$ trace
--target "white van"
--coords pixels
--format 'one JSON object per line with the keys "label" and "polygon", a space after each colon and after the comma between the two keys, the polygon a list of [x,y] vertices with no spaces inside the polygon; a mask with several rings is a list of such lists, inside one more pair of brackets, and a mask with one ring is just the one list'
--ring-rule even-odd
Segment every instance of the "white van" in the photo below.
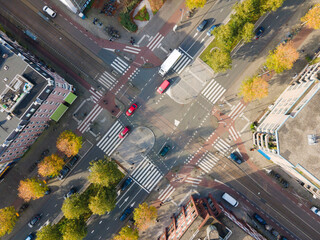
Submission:
{"label": "white van", "polygon": [[227,202],[234,207],[237,207],[239,203],[231,196],[227,193],[225,193],[222,195],[222,199],[223,199]]}
{"label": "white van", "polygon": [[48,6],[44,6],[43,9],[44,13],[45,12],[53,18],[56,17],[56,12],[55,12],[50,8]]}

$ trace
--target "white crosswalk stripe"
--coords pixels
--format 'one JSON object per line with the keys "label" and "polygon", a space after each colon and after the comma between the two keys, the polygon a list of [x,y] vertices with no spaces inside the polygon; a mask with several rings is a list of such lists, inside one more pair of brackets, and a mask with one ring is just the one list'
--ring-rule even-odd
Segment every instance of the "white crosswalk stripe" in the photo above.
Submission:
{"label": "white crosswalk stripe", "polygon": [[229,132],[233,140],[236,141],[240,136],[240,135],[233,127],[232,125],[229,129]]}
{"label": "white crosswalk stripe", "polygon": [[158,182],[162,179],[163,175],[153,163],[146,157],[145,157],[143,161],[137,166],[131,174],[130,174],[132,179],[145,190],[149,193],[155,187]]}
{"label": "white crosswalk stripe", "polygon": [[139,54],[141,50],[141,49],[137,47],[133,47],[127,46],[122,50],[128,52],[135,54]]}
{"label": "white crosswalk stripe", "polygon": [[217,82],[213,79],[212,80],[202,91],[201,94],[208,100],[213,104],[214,104],[219,100],[226,90],[225,88],[224,88]]}
{"label": "white crosswalk stripe", "polygon": [[118,80],[113,76],[106,71],[102,73],[98,79],[98,83],[99,82],[109,90],[112,90],[114,86],[118,83]]}
{"label": "white crosswalk stripe", "polygon": [[188,56],[184,54],[183,53],[181,57],[173,67],[172,69],[179,74],[183,71],[186,66],[192,61],[192,60],[193,59]]}
{"label": "white crosswalk stripe", "polygon": [[175,188],[171,185],[170,184],[162,191],[161,191],[159,196],[158,199],[162,201],[163,202],[164,202],[172,195],[175,190]]}
{"label": "white crosswalk stripe", "polygon": [[225,154],[229,151],[231,151],[231,146],[225,141],[219,137],[218,137],[212,145],[215,148],[222,153]]}
{"label": "white crosswalk stripe", "polygon": [[234,107],[234,105],[231,109],[233,110],[227,115],[232,119],[235,120],[244,110],[246,106],[240,102]]}
{"label": "white crosswalk stripe", "polygon": [[120,58],[118,57],[116,57],[116,58],[111,64],[112,67],[117,71],[122,74],[125,74],[130,67],[127,63]]}
{"label": "white crosswalk stripe", "polygon": [[124,128],[121,122],[118,119],[108,131],[100,140],[97,144],[97,145],[101,150],[107,154],[107,156],[111,156],[114,151],[121,143],[125,138],[119,138],[119,134],[123,129]]}
{"label": "white crosswalk stripe", "polygon": [[202,180],[202,179],[203,178],[198,176],[197,178],[189,177],[188,176],[184,182],[190,183],[194,185],[199,185]]}
{"label": "white crosswalk stripe", "polygon": [[219,158],[218,158],[211,153],[210,152],[206,152],[204,156],[201,158],[200,158],[196,164],[196,165],[200,167],[204,172],[209,173],[212,168],[216,165],[219,160]]}
{"label": "white crosswalk stripe", "polygon": [[101,99],[102,95],[103,96],[101,92],[97,91],[92,87],[89,89],[89,91],[92,95],[91,98],[95,104],[96,103]]}
{"label": "white crosswalk stripe", "polygon": [[164,36],[159,33],[158,33],[153,37],[152,38],[148,44],[147,47],[148,48],[152,51],[156,50],[154,49],[158,47],[159,47],[160,44],[164,37]]}
{"label": "white crosswalk stripe", "polygon": [[102,107],[97,104],[94,107],[86,117],[81,123],[78,127],[77,129],[82,133],[83,133],[88,130],[88,129],[90,125],[97,117],[101,112],[103,109]]}

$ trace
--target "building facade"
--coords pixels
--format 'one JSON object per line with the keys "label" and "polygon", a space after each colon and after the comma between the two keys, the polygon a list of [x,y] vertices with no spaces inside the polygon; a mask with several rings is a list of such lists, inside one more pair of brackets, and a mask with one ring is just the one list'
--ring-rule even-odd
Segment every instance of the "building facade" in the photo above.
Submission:
{"label": "building facade", "polygon": [[22,156],[48,126],[49,121],[53,120],[58,121],[64,112],[76,97],[73,93],[73,86],[64,80],[63,78],[47,69],[34,61],[29,53],[24,52],[20,46],[13,42],[4,35],[0,35],[0,137],[0,176],[7,167]]}

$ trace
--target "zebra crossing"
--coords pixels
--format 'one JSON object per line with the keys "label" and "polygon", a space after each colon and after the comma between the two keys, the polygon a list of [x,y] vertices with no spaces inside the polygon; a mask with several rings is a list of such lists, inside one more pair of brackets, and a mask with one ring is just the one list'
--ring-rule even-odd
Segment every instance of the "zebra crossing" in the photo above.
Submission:
{"label": "zebra crossing", "polygon": [[78,131],[82,133],[86,132],[89,128],[91,124],[97,117],[101,112],[103,109],[102,107],[97,104],[96,104],[92,110],[89,113],[86,117],[80,124],[77,129]]}
{"label": "zebra crossing", "polygon": [[202,178],[203,177],[199,176],[195,178],[191,177],[187,177],[184,181],[185,182],[190,183],[194,185],[199,185],[201,183],[202,179]]}
{"label": "zebra crossing", "polygon": [[160,44],[164,37],[162,34],[158,33],[153,37],[151,37],[151,39],[149,43],[147,44],[147,48],[148,48],[152,51],[154,51],[158,46],[159,48]]}
{"label": "zebra crossing", "polygon": [[141,50],[141,49],[137,47],[125,46],[126,47],[122,50],[124,51],[135,54],[139,54]]}
{"label": "zebra crossing", "polygon": [[213,147],[223,154],[227,154],[231,149],[231,147],[226,141],[219,137],[218,137],[212,145]]}
{"label": "zebra crossing", "polygon": [[130,67],[126,62],[119,57],[115,57],[117,58],[115,59],[114,60],[111,64],[111,65],[115,70],[123,75],[127,72]]}
{"label": "zebra crossing", "polygon": [[158,198],[160,201],[164,202],[168,199],[169,199],[171,195],[172,195],[175,190],[175,189],[172,185],[168,184],[168,185],[164,190],[160,192],[160,194]]}
{"label": "zebra crossing", "polygon": [[99,101],[102,97],[103,96],[101,92],[97,91],[92,87],[89,89],[89,91],[92,95],[91,96],[92,101],[95,103],[99,102]]}
{"label": "zebra crossing", "polygon": [[221,97],[225,92],[227,90],[224,88],[217,82],[213,79],[212,80],[202,91],[201,94],[209,101],[213,104],[215,104]]}
{"label": "zebra crossing", "polygon": [[97,148],[98,146],[102,151],[106,153],[107,156],[111,156],[114,151],[121,143],[125,138],[119,138],[119,134],[124,127],[120,121],[119,120],[115,122],[108,131],[100,140],[97,144]]}
{"label": "zebra crossing", "polygon": [[99,82],[109,90],[112,90],[114,86],[118,83],[118,80],[113,76],[106,71],[102,73],[98,79],[98,83]]}
{"label": "zebra crossing", "polygon": [[173,67],[172,69],[179,74],[183,71],[186,66],[191,62],[193,58],[186,52],[181,48],[179,46],[179,50],[182,54],[182,56],[181,57]]}
{"label": "zebra crossing", "polygon": [[145,157],[143,161],[137,166],[131,174],[130,174],[132,179],[146,191],[150,193],[157,183],[162,179],[163,175],[157,167],[146,157]]}
{"label": "zebra crossing", "polygon": [[233,110],[227,115],[232,119],[235,120],[244,110],[246,106],[243,103],[239,102],[234,108],[234,105],[231,109]]}
{"label": "zebra crossing", "polygon": [[240,133],[235,130],[233,126],[231,126],[228,131],[229,131],[230,134],[233,140],[235,141],[240,137]]}
{"label": "zebra crossing", "polygon": [[211,153],[207,151],[203,157],[199,159],[196,165],[200,167],[204,172],[209,173],[212,168],[218,163],[219,159]]}

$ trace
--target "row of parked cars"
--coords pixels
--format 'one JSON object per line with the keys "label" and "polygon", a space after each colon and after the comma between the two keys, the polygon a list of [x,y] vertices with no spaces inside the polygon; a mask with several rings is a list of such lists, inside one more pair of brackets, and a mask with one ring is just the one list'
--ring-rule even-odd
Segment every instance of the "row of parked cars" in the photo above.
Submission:
{"label": "row of parked cars", "polygon": [[272,169],[269,173],[269,175],[278,181],[282,187],[287,188],[289,187],[289,183],[278,173],[273,170]]}

